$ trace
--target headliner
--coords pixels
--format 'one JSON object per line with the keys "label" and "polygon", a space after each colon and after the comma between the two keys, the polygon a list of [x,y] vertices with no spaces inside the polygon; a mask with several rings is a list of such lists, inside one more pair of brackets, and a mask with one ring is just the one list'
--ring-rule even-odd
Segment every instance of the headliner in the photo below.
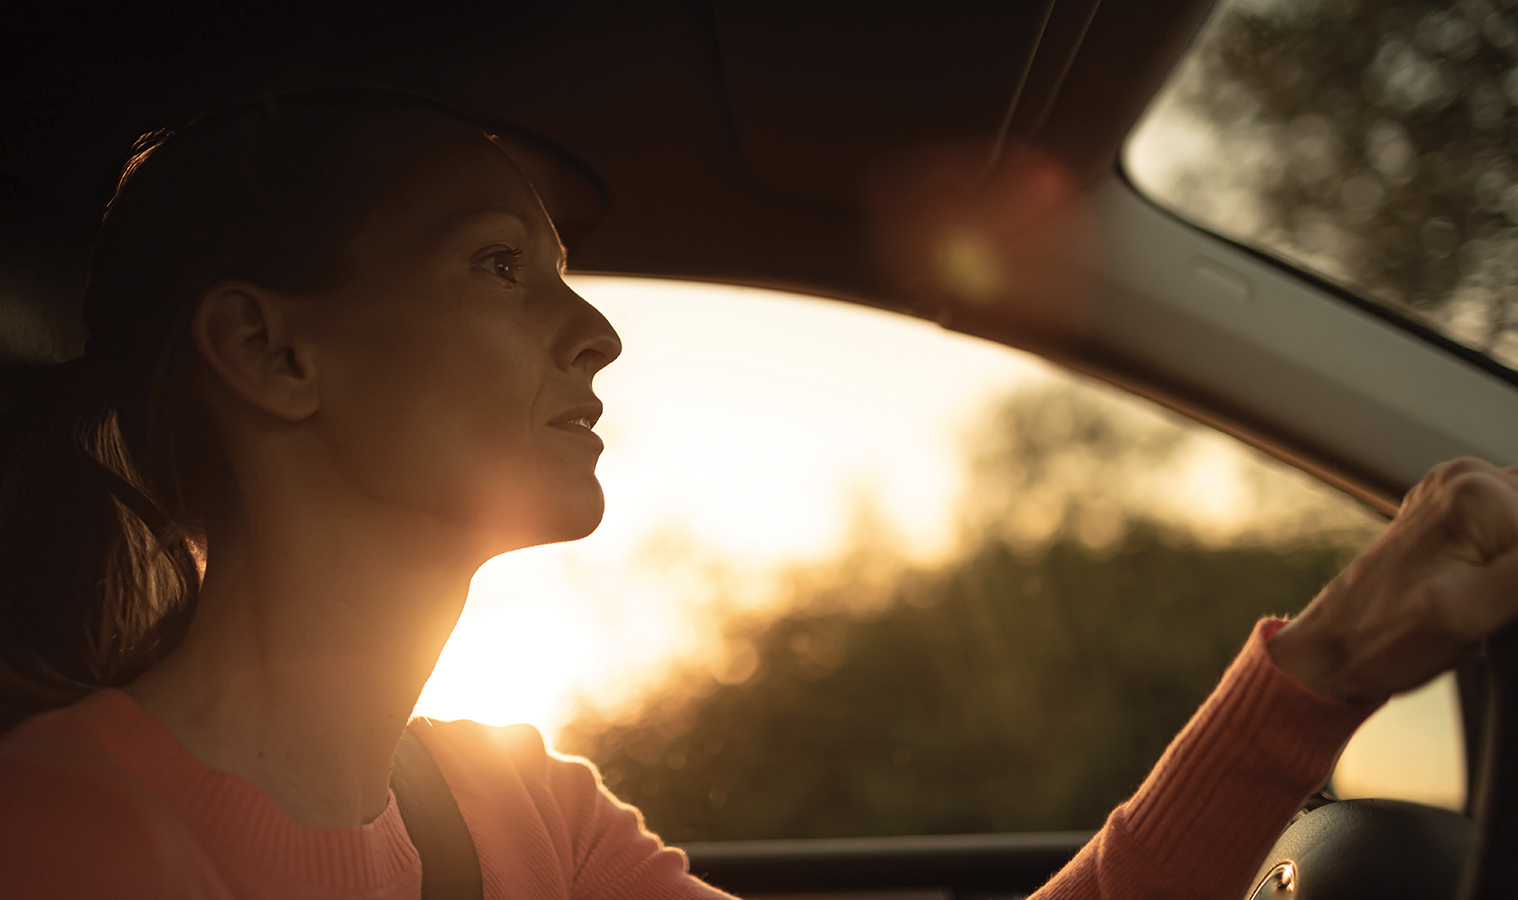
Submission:
{"label": "headliner", "polygon": [[0,139],[0,314],[19,299],[64,334],[47,356],[66,356],[78,350],[77,299],[89,237],[136,137],[239,99],[296,89],[357,83],[419,91],[516,132],[515,144],[563,228],[575,271],[702,279],[800,290],[932,316],[935,310],[913,308],[873,278],[863,258],[855,184],[871,162],[904,147],[940,140],[1027,138],[1047,148],[1086,181],[1111,171],[1121,142],[1199,27],[1212,0],[1012,0],[996,3],[740,0],[528,4],[472,2],[402,10],[373,5],[272,2],[226,7],[182,1],[137,8],[14,3],[0,17],[8,42],[0,62],[4,127]]}

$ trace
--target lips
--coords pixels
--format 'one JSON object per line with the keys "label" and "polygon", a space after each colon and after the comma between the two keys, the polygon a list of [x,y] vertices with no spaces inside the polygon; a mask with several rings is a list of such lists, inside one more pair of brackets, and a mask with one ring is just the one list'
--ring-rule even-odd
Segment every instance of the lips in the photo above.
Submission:
{"label": "lips", "polygon": [[567,409],[548,423],[550,426],[574,430],[592,431],[602,414],[603,406],[599,400],[593,400]]}

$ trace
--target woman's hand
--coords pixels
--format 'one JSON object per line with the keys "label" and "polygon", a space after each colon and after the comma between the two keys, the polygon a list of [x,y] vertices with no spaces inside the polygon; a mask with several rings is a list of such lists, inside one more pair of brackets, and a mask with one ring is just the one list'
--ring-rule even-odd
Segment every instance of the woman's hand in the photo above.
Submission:
{"label": "woman's hand", "polygon": [[1502,469],[1475,459],[1461,459],[1438,465],[1408,493],[1397,516],[1376,544],[1321,591],[1303,612],[1275,635],[1268,650],[1278,666],[1318,694],[1353,704],[1379,703],[1396,693],[1414,688],[1456,664],[1475,644],[1518,616],[1518,467]]}

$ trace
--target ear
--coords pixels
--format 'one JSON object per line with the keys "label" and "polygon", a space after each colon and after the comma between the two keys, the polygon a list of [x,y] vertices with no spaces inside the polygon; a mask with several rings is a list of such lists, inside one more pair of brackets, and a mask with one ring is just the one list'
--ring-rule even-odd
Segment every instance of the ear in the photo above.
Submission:
{"label": "ear", "polygon": [[315,414],[320,404],[313,354],[297,337],[284,305],[288,300],[262,288],[242,282],[219,283],[202,297],[191,322],[193,338],[202,358],[227,389],[256,408],[279,419],[294,423]]}

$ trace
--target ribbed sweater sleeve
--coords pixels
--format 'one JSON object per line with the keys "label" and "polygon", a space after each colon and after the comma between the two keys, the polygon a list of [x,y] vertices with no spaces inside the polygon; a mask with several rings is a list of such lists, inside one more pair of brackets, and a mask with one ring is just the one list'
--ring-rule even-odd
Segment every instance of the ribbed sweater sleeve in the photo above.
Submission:
{"label": "ribbed sweater sleeve", "polygon": [[1339,750],[1375,707],[1346,705],[1317,695],[1277,667],[1268,654],[1267,643],[1285,622],[1268,618],[1258,624],[1245,647],[1210,696],[1173,741],[1135,795],[1112,812],[1102,830],[1032,900],[1124,900],[1142,898],[1243,898],[1266,853],[1304,800],[1327,779]]}

